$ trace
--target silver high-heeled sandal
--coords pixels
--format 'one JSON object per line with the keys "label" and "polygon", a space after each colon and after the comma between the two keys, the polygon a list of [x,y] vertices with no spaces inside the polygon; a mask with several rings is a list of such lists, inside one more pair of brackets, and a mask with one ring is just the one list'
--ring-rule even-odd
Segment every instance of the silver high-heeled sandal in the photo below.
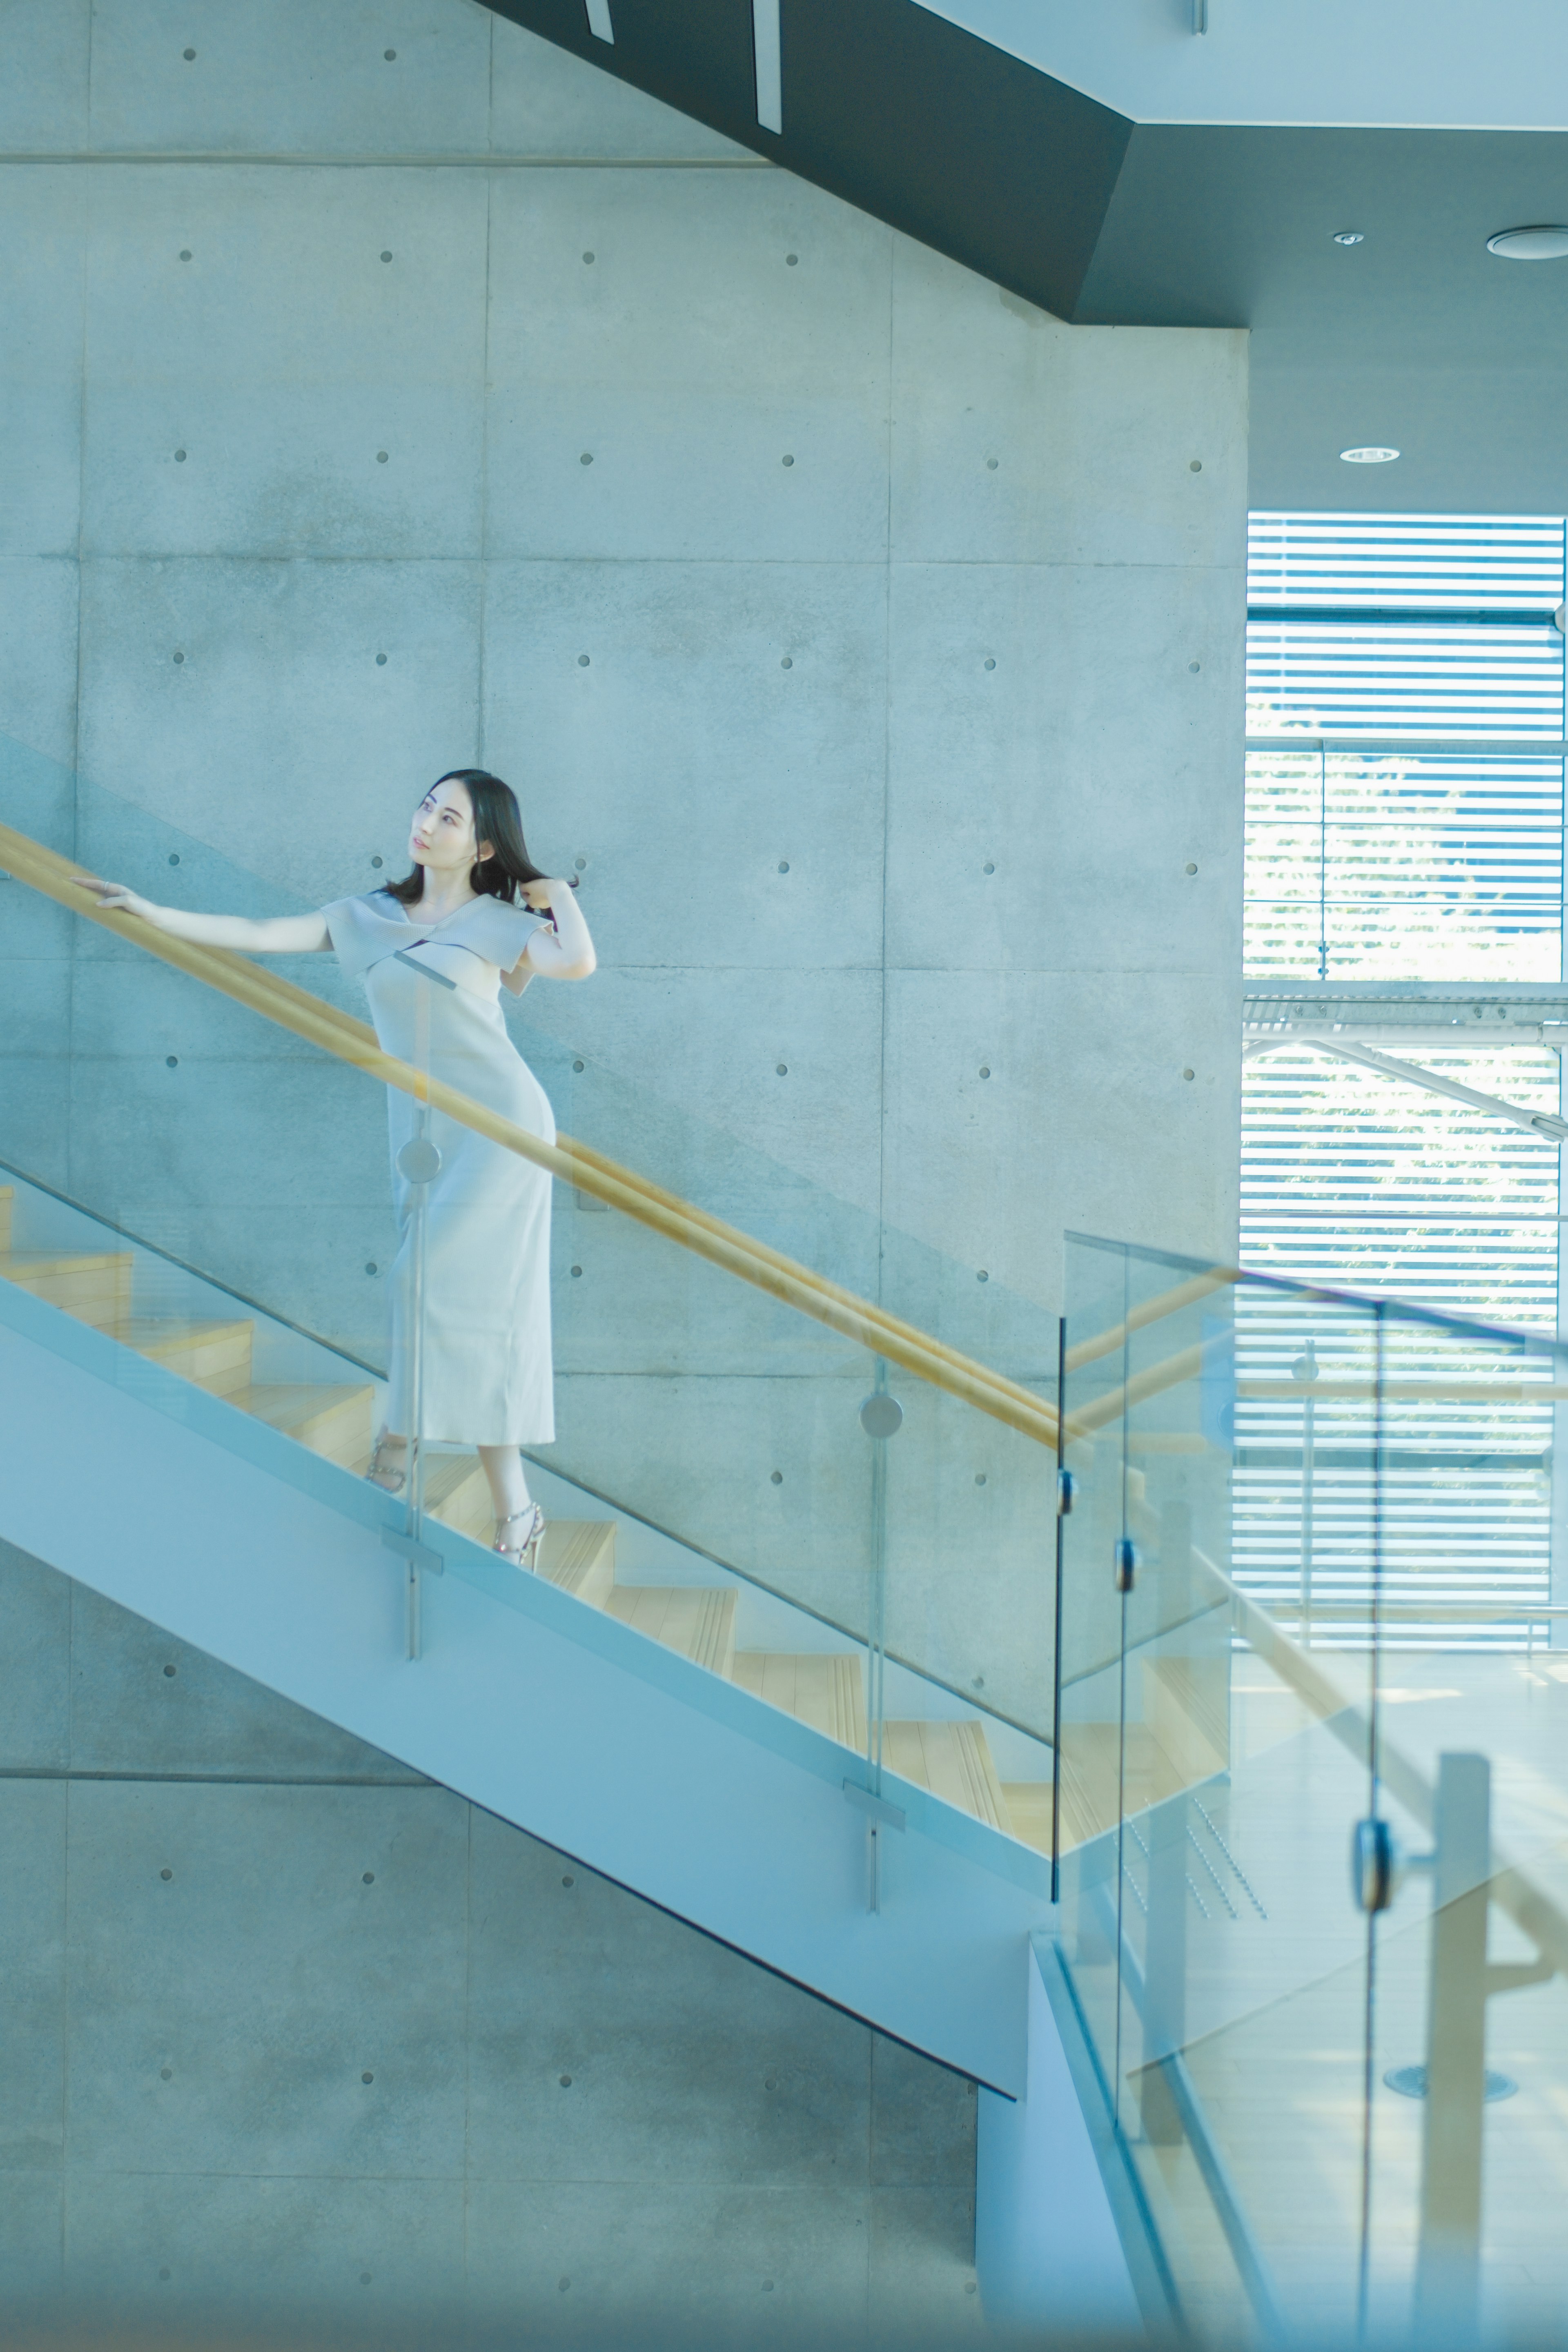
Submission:
{"label": "silver high-heeled sandal", "polygon": [[[492,1548],[497,1554],[511,1561],[521,1570],[536,1571],[539,1549],[547,1527],[542,1512],[536,1503],[531,1502],[496,1523],[496,1539]],[[521,1522],[523,1531],[521,1538],[509,1537],[503,1541],[503,1531],[517,1527]]]}
{"label": "silver high-heeled sandal", "polygon": [[[403,1492],[406,1482],[407,1467],[407,1439],[392,1438],[384,1427],[376,1438],[371,1464],[364,1475],[368,1482],[375,1484],[381,1490],[395,1496]],[[401,1449],[405,1465],[395,1469],[383,1460],[384,1451],[389,1448]]]}

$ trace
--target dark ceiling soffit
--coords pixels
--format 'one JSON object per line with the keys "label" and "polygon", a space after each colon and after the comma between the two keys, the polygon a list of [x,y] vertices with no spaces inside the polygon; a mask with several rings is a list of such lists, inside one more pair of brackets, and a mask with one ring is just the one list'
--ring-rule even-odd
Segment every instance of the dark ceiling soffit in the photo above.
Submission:
{"label": "dark ceiling soffit", "polygon": [[1125,118],[906,0],[780,0],[784,136],[776,139],[756,122],[751,0],[610,0],[616,41],[606,45],[589,33],[584,0],[489,0],[495,12],[607,71],[1045,310],[1072,318],[1103,227],[1134,126]]}

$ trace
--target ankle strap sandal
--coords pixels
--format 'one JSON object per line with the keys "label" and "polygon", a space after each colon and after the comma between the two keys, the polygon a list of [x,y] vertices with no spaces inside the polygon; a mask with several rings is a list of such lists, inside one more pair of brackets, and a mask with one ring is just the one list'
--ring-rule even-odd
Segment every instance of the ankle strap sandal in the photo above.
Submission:
{"label": "ankle strap sandal", "polygon": [[[377,1437],[370,1465],[364,1475],[368,1482],[374,1484],[384,1491],[395,1496],[403,1492],[406,1482],[407,1440],[393,1438],[384,1430]],[[388,1449],[402,1454],[404,1466],[396,1469],[382,1458]]]}
{"label": "ankle strap sandal", "polygon": [[510,1560],[521,1570],[536,1570],[538,1552],[546,1527],[543,1515],[537,1503],[531,1503],[496,1523],[496,1539],[492,1548],[497,1554]]}

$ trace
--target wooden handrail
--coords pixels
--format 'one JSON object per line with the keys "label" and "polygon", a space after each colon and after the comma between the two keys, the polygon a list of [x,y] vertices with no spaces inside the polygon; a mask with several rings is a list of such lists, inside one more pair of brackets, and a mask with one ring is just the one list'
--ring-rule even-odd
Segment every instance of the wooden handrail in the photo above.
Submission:
{"label": "wooden handrail", "polygon": [[367,1025],[237,953],[180,940],[137,918],[97,905],[71,878],[83,869],[11,828],[0,824],[0,866],[43,894],[379,1081],[405,1092],[817,1322],[1054,1451],[1058,1440],[1056,1410],[1033,1391],[959,1352],[569,1137],[552,1147],[443,1082],[384,1052]]}
{"label": "wooden handrail", "polygon": [[1215,1290],[1239,1283],[1243,1278],[1239,1269],[1216,1265],[1131,1309],[1123,1321],[1070,1347],[1066,1353],[1066,1370],[1070,1373],[1123,1347],[1131,1334],[1186,1307],[1213,1294]]}

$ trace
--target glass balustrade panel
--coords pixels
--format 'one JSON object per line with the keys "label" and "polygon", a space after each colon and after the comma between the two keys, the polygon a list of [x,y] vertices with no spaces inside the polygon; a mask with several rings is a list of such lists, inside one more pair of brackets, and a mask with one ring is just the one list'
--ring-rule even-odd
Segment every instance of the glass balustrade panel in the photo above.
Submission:
{"label": "glass balustrade panel", "polygon": [[[1373,2244],[1394,2317],[1421,2328],[1447,2323],[1531,2334],[1555,2325],[1568,2281],[1556,2234],[1542,2224],[1566,2186],[1561,2120],[1568,2093],[1568,1726],[1557,1525],[1552,1471],[1557,1419],[1568,1399],[1568,1365],[1553,1337],[1467,1325],[1391,1307],[1384,1319],[1382,1574],[1374,1631],[1383,1765],[1402,1852],[1391,1907],[1382,1921],[1377,2041],[1373,2067],[1377,2157]],[[1406,1783],[1431,1795],[1414,1811],[1397,1801]]]}
{"label": "glass balustrade panel", "polygon": [[[1367,1812],[1370,1675],[1362,1651],[1301,1651],[1251,1595],[1261,1589],[1289,1601],[1371,1576],[1375,1553],[1372,1474],[1378,1318],[1367,1306],[1233,1279],[1194,1262],[1074,1240],[1068,1250],[1067,1446],[1075,1488],[1064,1530],[1062,1790],[1098,1771],[1099,1796],[1083,1840],[1061,1854],[1064,1952],[1110,2101],[1191,2322],[1223,2332],[1266,2333],[1282,2309],[1332,2329],[1354,2324],[1360,2295],[1368,1927],[1352,1896],[1348,1860],[1355,1822]],[[1333,1397],[1317,1460],[1300,1402],[1315,1363]]]}
{"label": "glass balustrade panel", "polygon": [[[554,1435],[526,1446],[528,1482],[553,1528],[616,1524],[616,1571],[571,1570],[605,1606],[738,1679],[874,1762],[883,1722],[887,1763],[1004,1835],[1048,1858],[1051,1832],[1056,1319],[990,1268],[963,1265],[815,1180],[808,1154],[792,1165],[563,1040],[578,992],[538,981],[501,1011],[563,1134],[589,1147],[585,1181],[554,1181],[550,1205]],[[440,1402],[451,1348],[451,1172],[470,1147],[440,1091],[485,1092],[451,1020],[452,956],[426,940],[398,953],[403,1088],[389,1089],[322,1048],[12,879],[3,886],[26,919],[8,932],[46,1012],[25,1083],[8,1089],[0,1159],[370,1368],[379,1381],[332,1458],[363,1474],[377,1428],[420,1443],[383,1456],[387,1516],[416,1542],[429,1520],[488,1546],[496,1528],[489,1477]],[[338,870],[269,879],[131,801],[15,757],[0,774],[0,820],[158,903],[254,918],[301,912],[342,891]],[[369,1006],[331,954],[251,960],[362,1026]],[[943,1335],[934,1381],[901,1363],[925,1318]],[[597,1153],[646,1179],[637,1202],[594,1184]],[[772,1255],[741,1279],[719,1223],[757,1238]],[[897,1410],[897,1434],[877,1435],[861,1409],[880,1394]],[[360,877],[369,889],[401,865],[376,856]],[[542,1555],[552,1573],[573,1544],[556,1535]],[[483,1295],[464,1310],[481,1322],[496,1304]]]}

